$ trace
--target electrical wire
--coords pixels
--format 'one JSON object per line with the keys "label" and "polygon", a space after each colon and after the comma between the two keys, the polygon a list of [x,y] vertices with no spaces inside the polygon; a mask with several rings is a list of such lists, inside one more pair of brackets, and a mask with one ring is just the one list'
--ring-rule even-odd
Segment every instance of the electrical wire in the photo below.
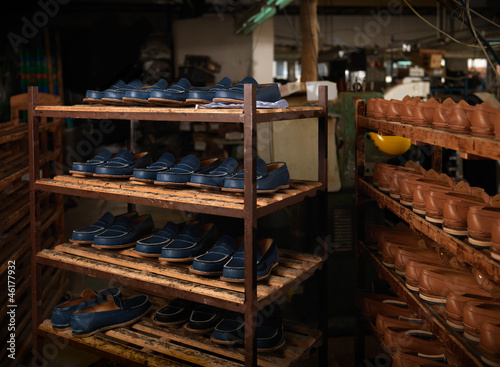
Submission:
{"label": "electrical wire", "polygon": [[[475,11],[472,9],[470,9],[470,13],[471,12],[478,16],[484,20],[485,20],[491,24],[499,28],[500,28],[500,25],[492,21],[486,17],[476,11]],[[462,6],[462,4],[457,0],[453,0],[453,2]]]}

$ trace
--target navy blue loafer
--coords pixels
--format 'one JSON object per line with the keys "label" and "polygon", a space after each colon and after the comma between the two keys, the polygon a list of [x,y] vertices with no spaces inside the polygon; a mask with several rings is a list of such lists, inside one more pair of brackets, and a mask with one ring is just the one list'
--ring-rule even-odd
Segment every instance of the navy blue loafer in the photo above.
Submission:
{"label": "navy blue loafer", "polygon": [[[83,102],[88,103],[95,103],[100,104],[102,103],[102,99],[105,95],[105,91],[91,90],[87,90]],[[106,91],[114,90],[125,87],[126,83],[122,80],[119,80],[116,82],[108,88],[107,87]]]}
{"label": "navy blue loafer", "polygon": [[[276,162],[267,164],[265,170],[262,162],[264,161],[257,159],[256,181],[257,185],[256,192],[262,194],[273,193],[281,189],[285,189],[289,187],[290,175],[286,163],[282,162]],[[221,190],[231,192],[244,192],[244,170],[242,169],[235,175],[224,180],[224,185]]]}
{"label": "navy blue loafer", "polygon": [[216,326],[213,331],[211,335],[211,340],[218,344],[226,345],[230,345],[243,344],[245,335],[244,328],[244,317],[242,314],[234,312],[228,312],[223,318]]}
{"label": "navy blue loafer", "polygon": [[155,90],[151,91],[148,101],[150,102],[164,104],[162,103],[175,104],[183,104],[186,100],[188,96],[189,92],[191,88],[191,84],[186,78],[181,78],[177,83],[170,87],[166,89],[160,90]]}
{"label": "navy blue loafer", "polygon": [[185,327],[189,332],[196,333],[206,333],[212,331],[215,327],[222,319],[223,313],[224,315],[224,310],[216,307],[200,304],[195,306],[193,310],[190,315],[189,319]]}
{"label": "navy blue loafer", "polygon": [[[270,276],[272,269],[278,265],[279,253],[277,246],[272,239],[265,239],[257,242],[257,257],[256,255],[257,280],[263,280]],[[244,282],[245,278],[244,271],[244,244],[242,244],[227,263],[223,266],[223,270],[221,280],[232,282]]]}
{"label": "navy blue loafer", "polygon": [[213,223],[205,223],[207,224],[198,225],[188,224],[182,229],[178,236],[161,250],[161,255],[160,260],[170,262],[185,262],[192,261],[197,256],[206,251],[215,242],[216,236],[216,231]]}
{"label": "navy blue loafer", "polygon": [[163,326],[172,326],[184,324],[188,322],[190,316],[195,305],[194,302],[178,298],[171,301],[165,306],[157,311],[154,316],[153,321],[157,324]]}
{"label": "navy blue loafer", "polygon": [[127,150],[123,150],[107,163],[97,167],[93,176],[107,178],[129,178],[133,175],[133,170],[139,168],[144,168],[152,164],[151,155],[147,152],[133,154]]}
{"label": "navy blue loafer", "polygon": [[258,84],[254,78],[247,76],[239,83],[229,89],[221,90],[216,91],[212,102],[217,102],[240,103],[244,100],[244,84],[253,84],[257,85],[256,96],[256,100],[262,102],[276,102],[280,100],[281,96],[278,85],[274,83],[266,84]]}
{"label": "navy blue loafer", "polygon": [[71,317],[70,322],[73,336],[82,337],[93,335],[97,332],[125,326],[137,321],[147,313],[151,309],[151,304],[147,295],[140,295],[125,299],[115,296],[108,296],[106,301],[91,307],[86,307],[75,312]]}
{"label": "navy blue loafer", "polygon": [[201,275],[210,276],[217,276],[222,274],[223,267],[230,259],[233,254],[242,244],[243,238],[238,238],[237,240],[227,235],[222,235],[213,247],[205,253],[196,257],[193,261],[192,265],[189,269],[190,272]]}
{"label": "navy blue loafer", "polygon": [[179,229],[178,225],[173,222],[169,221],[163,228],[153,235],[145,238],[140,239],[136,244],[135,251],[142,256],[149,257],[157,257],[161,256],[161,249],[172,241],[178,233]]}
{"label": "navy blue loafer", "polygon": [[139,79],[134,79],[128,83],[124,86],[118,88],[108,89],[105,92],[103,97],[101,101],[106,104],[113,104],[124,105],[126,104],[123,100],[127,91],[135,90],[143,88],[143,84]]}
{"label": "navy blue loafer", "polygon": [[68,172],[74,176],[81,177],[91,176],[95,173],[96,167],[106,164],[113,156],[111,152],[107,149],[102,149],[96,156],[85,162],[73,162],[72,169]]}
{"label": "navy blue loafer", "polygon": [[134,168],[132,176],[129,180],[153,183],[156,178],[158,173],[165,172],[169,170],[177,161],[175,157],[171,153],[165,152],[161,156],[157,161],[150,165],[144,168]]}
{"label": "navy blue loafer", "polygon": [[131,247],[135,245],[137,241],[152,234],[154,230],[154,223],[151,215],[147,214],[132,219],[128,217],[122,217],[116,220],[116,222],[101,234],[95,237],[93,247],[105,249],[119,249]]}
{"label": "navy blue loafer", "polygon": [[161,79],[152,85],[148,87],[144,87],[136,89],[128,90],[124,94],[123,101],[130,105],[139,104],[143,105],[148,103],[148,100],[151,94],[151,91],[160,91],[168,87],[168,83],[165,79]]}
{"label": "navy blue loafer", "polygon": [[90,289],[87,289],[82,292],[80,297],[73,298],[67,301],[61,303],[55,306],[52,312],[51,318],[52,328],[61,330],[70,328],[70,319],[74,312],[80,309],[92,306],[106,301],[108,295],[120,297],[122,292],[117,288],[109,288],[96,292]]}
{"label": "navy blue loafer", "polygon": [[206,173],[193,173],[187,185],[195,187],[203,188],[220,189],[224,184],[224,180],[229,177],[232,177],[237,171],[241,167],[235,159],[231,157],[229,157],[220,165],[214,169]]}
{"label": "navy blue loafer", "polygon": [[198,104],[206,104],[212,102],[216,92],[222,90],[226,90],[230,88],[232,84],[231,78],[225,77],[220,80],[217,84],[210,89],[206,90],[199,88],[195,88],[190,90],[187,97],[186,102]]}
{"label": "navy blue loafer", "polygon": [[176,164],[166,172],[158,173],[154,183],[158,185],[175,185],[173,186],[185,185],[189,182],[193,173],[207,173],[219,166],[222,161],[218,158],[211,158],[200,160],[193,155],[186,155],[180,162]]}
{"label": "navy blue loafer", "polygon": [[93,243],[95,236],[102,234],[107,229],[119,218],[123,216],[134,218],[138,216],[137,212],[131,212],[122,214],[115,217],[110,212],[106,212],[100,219],[93,224],[88,227],[73,230],[72,235],[70,242],[77,244],[89,244]]}

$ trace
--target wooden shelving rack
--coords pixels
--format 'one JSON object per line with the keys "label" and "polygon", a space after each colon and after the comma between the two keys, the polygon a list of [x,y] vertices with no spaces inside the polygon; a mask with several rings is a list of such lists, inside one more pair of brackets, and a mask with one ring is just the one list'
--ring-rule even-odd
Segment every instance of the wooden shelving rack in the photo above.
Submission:
{"label": "wooden shelving rack", "polygon": [[[362,261],[367,260],[371,263],[381,278],[385,280],[393,291],[403,300],[414,313],[428,324],[430,331],[437,335],[443,345],[466,366],[478,366],[482,365],[478,350],[468,342],[461,334],[447,327],[442,306],[426,304],[416,295],[406,288],[404,280],[392,270],[385,267],[377,256],[367,247],[363,244],[360,233],[364,222],[363,203],[363,196],[373,198],[381,208],[386,208],[408,223],[410,227],[422,233],[453,253],[463,261],[482,272],[494,282],[500,283],[500,264],[491,259],[488,250],[477,250],[465,242],[444,232],[441,228],[434,225],[380,191],[369,182],[364,176],[364,164],[365,160],[364,139],[366,131],[374,131],[386,135],[398,135],[408,138],[415,144],[434,145],[432,165],[436,171],[441,172],[442,164],[442,147],[459,151],[461,156],[465,158],[473,158],[478,156],[489,159],[500,160],[500,141],[494,139],[478,137],[438,130],[428,127],[421,127],[366,117],[366,108],[364,100],[358,100],[356,107],[356,198],[359,210],[358,224],[360,225],[356,241],[357,253],[358,287],[362,287],[362,283],[364,266]],[[358,353],[362,356],[364,347],[363,332],[358,330],[356,346]]]}
{"label": "wooden shelving rack", "polygon": [[[183,362],[205,365],[204,355],[210,355],[210,365],[281,366],[300,365],[315,349],[319,350],[318,363],[326,366],[327,356],[326,334],[327,328],[327,310],[326,291],[318,295],[320,322],[317,329],[286,323],[286,346],[281,350],[268,354],[257,354],[255,340],[256,312],[284,295],[290,290],[312,276],[316,276],[322,288],[326,290],[327,225],[327,88],[320,87],[319,107],[300,107],[281,109],[256,109],[256,86],[245,84],[243,109],[225,109],[95,106],[84,105],[68,106],[38,106],[36,88],[29,89],[30,108],[28,113],[30,146],[30,171],[32,266],[34,274],[40,274],[42,266],[62,269],[119,282],[135,290],[143,291],[155,297],[184,298],[239,312],[245,316],[245,346],[236,350],[216,346],[207,338],[201,339],[188,333],[174,331],[157,326],[147,317],[128,328],[119,328],[88,338],[73,338],[70,333],[56,332],[51,329],[50,320],[44,320],[41,313],[43,283],[39,276],[32,277],[33,301],[33,351],[41,354],[43,337],[53,335],[63,338],[70,344],[113,360],[140,365],[172,365]],[[216,215],[243,219],[244,243],[256,243],[257,218],[312,197],[319,201],[319,235],[322,241],[318,255],[281,250],[279,265],[268,280],[257,283],[255,264],[256,253],[255,246],[245,246],[245,282],[242,286],[190,274],[185,266],[165,265],[156,260],[139,258],[131,251],[107,252],[65,243],[54,247],[43,249],[40,236],[40,197],[48,192]],[[202,121],[243,124],[244,140],[245,194],[235,194],[187,189],[174,189],[137,184],[124,180],[102,180],[90,178],[77,178],[59,174],[51,178],[39,178],[39,119],[47,117],[130,120],[146,120],[159,122]],[[256,126],[258,122],[294,119],[318,118],[318,182],[292,181],[289,189],[270,195],[256,196]]]}

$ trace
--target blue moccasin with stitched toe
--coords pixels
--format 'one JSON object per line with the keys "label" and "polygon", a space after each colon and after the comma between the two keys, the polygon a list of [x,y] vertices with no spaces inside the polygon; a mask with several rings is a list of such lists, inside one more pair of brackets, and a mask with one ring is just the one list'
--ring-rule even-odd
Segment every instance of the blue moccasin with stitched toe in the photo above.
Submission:
{"label": "blue moccasin with stitched toe", "polygon": [[129,180],[153,183],[156,179],[158,173],[166,172],[176,163],[176,159],[171,153],[165,152],[161,156],[157,161],[150,165],[144,168],[134,168],[132,176]]}
{"label": "blue moccasin with stitched toe", "polygon": [[103,97],[101,101],[105,103],[109,103],[114,104],[112,103],[124,104],[123,99],[127,91],[140,89],[143,87],[143,83],[139,79],[134,79],[128,83],[124,86],[118,88],[108,89],[106,90]]}
{"label": "blue moccasin with stitched toe", "polygon": [[243,344],[245,335],[244,328],[244,317],[242,314],[234,312],[228,312],[223,318],[216,326],[213,331],[211,335],[211,340],[218,344],[227,345]]}
{"label": "blue moccasin with stitched toe", "polygon": [[130,104],[147,104],[148,100],[150,97],[152,91],[160,91],[168,87],[168,83],[165,79],[161,79],[149,87],[143,87],[126,91],[122,100]]}
{"label": "blue moccasin with stitched toe", "polygon": [[222,274],[223,266],[228,262],[235,251],[241,244],[243,239],[239,238],[236,240],[230,236],[226,235],[222,235],[213,247],[205,253],[196,257],[193,261],[193,265],[189,268],[190,272],[201,275],[210,276],[217,276]]}
{"label": "blue moccasin with stitched toe", "polygon": [[170,102],[174,103],[185,102],[188,96],[189,92],[191,88],[191,83],[186,78],[181,78],[177,83],[170,87],[166,89],[160,90],[155,90],[151,91],[148,101],[153,102]]}
{"label": "blue moccasin with stitched toe", "polygon": [[[278,265],[279,253],[277,246],[272,239],[263,239],[257,243],[256,265],[257,273],[257,280],[261,280],[265,279],[270,275],[273,268]],[[244,244],[242,244],[227,263],[223,267],[221,279],[230,282],[244,282],[245,278]]]}
{"label": "blue moccasin with stitched toe", "polygon": [[209,172],[217,167],[221,164],[221,160],[218,158],[210,158],[201,160],[193,155],[186,155],[180,162],[176,164],[166,172],[158,173],[154,183],[158,185],[184,185],[189,182],[193,173],[205,173]]}
{"label": "blue moccasin with stitched toe", "polygon": [[278,85],[274,83],[264,84],[258,84],[254,78],[247,76],[239,83],[229,89],[221,90],[216,91],[213,101],[218,102],[241,103],[244,99],[244,84],[253,84],[257,85],[256,92],[256,100],[262,102],[276,102],[281,100],[281,94]]}
{"label": "blue moccasin with stitched toe", "polygon": [[138,320],[146,314],[151,309],[151,303],[147,295],[138,295],[127,299],[115,296],[107,296],[107,300],[94,306],[83,308],[73,313],[70,320],[72,335],[79,337],[83,337],[92,335],[97,332],[128,325]]}
{"label": "blue moccasin with stitched toe", "polygon": [[106,164],[112,157],[112,153],[107,149],[102,149],[98,154],[89,160],[85,162],[73,162],[72,168],[69,172],[74,176],[83,177],[88,176],[92,176],[95,171],[97,167]]}
{"label": "blue moccasin with stitched toe", "polygon": [[[285,189],[289,187],[290,177],[286,163],[282,162],[276,162],[267,164],[261,159],[257,157],[256,168],[256,181],[257,185],[256,192],[262,194],[275,192],[281,189]],[[236,175],[226,178],[224,181],[223,191],[234,192],[244,192],[244,169],[240,169]]]}
{"label": "blue moccasin with stitched toe", "polygon": [[195,88],[190,90],[186,101],[187,102],[202,104],[208,103],[212,102],[213,98],[214,98],[217,91],[226,90],[231,88],[232,82],[230,78],[226,77],[220,80],[217,84],[210,89],[206,90],[199,88]]}
{"label": "blue moccasin with stitched toe", "polygon": [[110,212],[106,212],[100,219],[91,225],[87,227],[73,230],[72,235],[70,242],[78,244],[89,244],[93,243],[95,236],[104,233],[106,229],[110,227],[119,217],[126,216],[132,218],[137,217],[137,212],[133,212],[125,213],[115,217]]}
{"label": "blue moccasin with stitched toe", "polygon": [[160,260],[170,262],[185,262],[192,261],[197,256],[207,251],[210,246],[212,246],[216,239],[216,235],[215,225],[212,223],[200,224],[187,224],[174,239],[162,249]]}
{"label": "blue moccasin with stitched toe", "polygon": [[134,169],[140,168],[144,168],[152,164],[151,155],[147,152],[133,154],[126,150],[122,150],[106,164],[98,166],[95,171],[94,175],[95,177],[114,178],[129,178],[132,176]]}
{"label": "blue moccasin with stitched toe", "polygon": [[141,256],[152,257],[160,257],[162,248],[170,243],[175,237],[178,233],[179,229],[178,225],[173,222],[169,221],[163,228],[153,235],[149,237],[144,238],[136,242],[135,251],[138,252]]}
{"label": "blue moccasin with stitched toe", "polygon": [[115,288],[109,288],[96,292],[90,289],[87,289],[82,292],[80,297],[73,298],[67,301],[61,303],[55,306],[52,312],[51,319],[52,327],[55,329],[65,329],[70,328],[70,319],[74,312],[80,309],[92,306],[102,302],[106,302],[106,298],[108,295],[120,297],[121,293],[119,289]]}
{"label": "blue moccasin with stitched toe", "polygon": [[126,86],[126,84],[123,80],[119,80],[109,87],[104,91],[94,90],[87,90],[83,101],[89,103],[102,103],[102,99],[105,95],[105,91],[116,90],[122,88]]}
{"label": "blue moccasin with stitched toe", "polygon": [[223,185],[225,179],[234,175],[237,171],[240,166],[237,161],[233,157],[229,157],[220,165],[216,168],[206,173],[193,173],[187,185],[195,187],[220,189]]}
{"label": "blue moccasin with stitched toe", "polygon": [[116,220],[116,222],[101,234],[95,237],[93,247],[105,249],[119,249],[131,247],[135,245],[137,241],[152,234],[154,230],[154,223],[151,215],[147,214],[132,219],[128,217],[122,217]]}

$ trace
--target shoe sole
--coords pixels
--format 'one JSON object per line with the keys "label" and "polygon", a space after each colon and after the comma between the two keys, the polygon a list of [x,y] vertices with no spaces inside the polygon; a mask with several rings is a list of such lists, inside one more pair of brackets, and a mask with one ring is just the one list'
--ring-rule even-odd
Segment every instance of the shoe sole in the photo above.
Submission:
{"label": "shoe sole", "polygon": [[131,177],[131,175],[120,175],[102,174],[95,174],[94,172],[93,177],[100,178],[106,178],[123,179],[127,179]]}
{"label": "shoe sole", "polygon": [[278,345],[273,347],[267,348],[257,348],[257,352],[272,352],[277,350],[283,347],[285,343],[285,340],[284,340]]}
{"label": "shoe sole", "polygon": [[132,243],[119,245],[96,245],[95,243],[91,246],[93,247],[101,249],[120,249],[132,247],[136,245],[136,241]]}
{"label": "shoe sole", "polygon": [[426,212],[425,208],[424,210],[416,208],[413,208],[413,212],[419,215],[425,216]]}
{"label": "shoe sole", "polygon": [[141,99],[137,98],[124,97],[123,100],[125,103],[131,105],[131,104],[146,105],[148,104],[148,100]]}
{"label": "shoe sole", "polygon": [[407,283],[405,283],[406,287],[411,291],[415,292],[419,292],[419,286],[414,286]]}
{"label": "shoe sole", "polygon": [[419,292],[419,297],[425,301],[429,303],[436,304],[446,304],[446,297],[441,297],[437,296],[427,295],[421,292]]}
{"label": "shoe sole", "polygon": [[111,105],[124,106],[128,104],[123,101],[123,100],[107,98],[102,98],[102,100],[101,100],[103,104]]}
{"label": "shoe sole", "polygon": [[492,259],[496,261],[500,262],[500,254],[498,254],[492,251],[490,254]]}
{"label": "shoe sole", "polygon": [[500,360],[495,361],[484,355],[481,355],[481,360],[487,365],[493,367],[500,367]]}
{"label": "shoe sole", "polygon": [[475,344],[479,344],[480,340],[480,338],[479,333],[477,336],[470,333],[464,330],[464,335],[465,339],[466,339],[471,342]]}
{"label": "shoe sole", "polygon": [[138,255],[142,257],[153,258],[158,258],[162,255],[161,254],[147,253],[140,252],[133,249],[132,251],[133,253]]}
{"label": "shoe sole", "polygon": [[[274,263],[270,268],[267,274],[262,276],[255,279],[258,281],[264,280],[270,276],[272,271],[279,263]],[[245,282],[245,279],[240,279],[226,278],[221,276],[220,279],[227,282],[236,283],[241,283]]]}
{"label": "shoe sole", "polygon": [[155,179],[154,183],[155,185],[162,186],[180,187],[186,186],[187,183],[182,183],[170,182],[156,181]]}
{"label": "shoe sole", "polygon": [[454,236],[462,237],[466,237],[468,233],[467,229],[462,229],[464,230],[450,228],[444,225],[443,224],[443,229],[445,232]]}
{"label": "shoe sole", "polygon": [[198,270],[194,269],[191,267],[189,267],[189,272],[193,273],[193,274],[209,276],[220,276],[222,273],[222,271],[216,272],[205,272]]}
{"label": "shoe sole", "polygon": [[468,241],[470,245],[476,248],[485,249],[490,248],[491,246],[491,241],[489,240],[484,241],[476,239],[472,237],[468,236]]}
{"label": "shoe sole", "polygon": [[233,345],[242,344],[243,342],[243,340],[229,341],[224,341],[216,339],[211,336],[210,339],[214,342],[221,345],[231,346]]}
{"label": "shoe sole", "polygon": [[130,179],[130,181],[132,181],[146,183],[152,183],[150,184],[154,183],[154,180],[150,179],[146,179],[138,178],[131,176]]}
{"label": "shoe sole", "polygon": [[[271,190],[258,190],[255,192],[260,193],[273,193],[279,190],[284,189],[288,189],[289,187],[289,185],[284,185],[280,186]],[[244,193],[244,189],[225,188],[221,188],[222,191],[231,192]]]}
{"label": "shoe sole", "polygon": [[184,101],[173,100],[158,98],[149,98],[148,101],[149,102],[164,106],[171,106],[169,107],[178,106],[176,107],[182,106],[186,106],[191,104]]}
{"label": "shoe sole", "polygon": [[231,103],[238,104],[242,104],[245,102],[242,100],[235,99],[229,98],[215,98],[214,97],[213,102],[220,102]]}
{"label": "shoe sole", "polygon": [[88,245],[93,244],[93,241],[80,241],[72,239],[69,239],[69,243],[70,242],[76,245]]}
{"label": "shoe sole", "polygon": [[129,325],[139,320],[140,319],[150,311],[151,307],[149,307],[145,312],[133,319],[120,324],[117,324],[106,326],[102,328],[98,329],[86,334],[76,334],[72,333],[73,337],[79,337],[77,338],[90,336],[98,332],[99,332],[112,329]]}
{"label": "shoe sole", "polygon": [[390,197],[397,201],[401,200],[400,199],[400,195],[394,194],[390,194]]}
{"label": "shoe sole", "polygon": [[444,220],[441,218],[434,218],[426,215],[425,218],[428,221],[434,224],[438,225],[442,225],[442,224]]}
{"label": "shoe sole", "polygon": [[85,98],[83,100],[84,103],[97,104],[102,104],[102,103],[101,99]]}
{"label": "shoe sole", "polygon": [[186,99],[187,104],[188,103],[203,104],[208,104],[212,102],[213,101],[208,100],[198,99]]}
{"label": "shoe sole", "polygon": [[175,262],[173,263],[182,262],[186,262],[193,261],[195,257],[183,258],[176,258],[170,259],[172,258],[159,257],[159,260],[163,262]]}
{"label": "shoe sole", "polygon": [[214,330],[215,328],[215,326],[210,328],[204,329],[193,329],[188,327],[187,325],[188,324],[184,325],[184,329],[191,333],[198,334],[205,334],[210,332]]}
{"label": "shoe sole", "polygon": [[402,200],[400,200],[400,204],[401,204],[407,207],[411,207],[413,203],[408,201]]}
{"label": "shoe sole", "polygon": [[185,320],[173,322],[167,323],[168,322],[163,322],[159,321],[154,318],[152,319],[155,324],[160,326],[173,327],[184,324],[189,320]]}
{"label": "shoe sole", "polygon": [[449,327],[454,330],[458,332],[463,332],[464,330],[464,328],[463,323],[460,324],[456,322],[454,322],[448,319],[446,319],[446,322]]}
{"label": "shoe sole", "polygon": [[85,172],[70,170],[69,173],[74,176],[77,177],[92,177],[94,173],[90,172]]}
{"label": "shoe sole", "polygon": [[187,182],[186,184],[189,186],[200,188],[204,188],[209,189],[220,191],[221,189],[221,187],[217,186],[207,185],[195,183]]}

